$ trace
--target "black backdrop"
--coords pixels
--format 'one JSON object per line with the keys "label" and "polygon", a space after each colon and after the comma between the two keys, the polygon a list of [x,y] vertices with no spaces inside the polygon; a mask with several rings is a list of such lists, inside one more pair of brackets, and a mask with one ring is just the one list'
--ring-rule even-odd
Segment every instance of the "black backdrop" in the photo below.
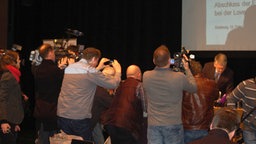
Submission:
{"label": "black backdrop", "polygon": [[[8,44],[16,43],[24,46],[21,52],[24,62],[22,68],[22,85],[24,92],[33,97],[33,82],[30,70],[30,62],[28,59],[30,51],[35,49],[41,44],[43,39],[67,38],[65,32],[67,28],[76,29],[84,33],[84,36],[78,37],[78,44],[82,44],[86,47],[91,46],[95,47],[101,50],[104,57],[116,59],[121,63],[123,71],[123,78],[125,78],[125,71],[128,65],[132,64],[136,64],[140,66],[143,71],[153,68],[152,55],[155,48],[162,44],[167,45],[172,54],[180,50],[181,45],[181,0],[176,1],[166,0],[9,0],[9,38]],[[229,56],[229,61],[228,65],[235,71],[235,84],[249,77],[255,76],[256,70],[256,57],[255,52],[224,52]],[[208,61],[212,61],[214,55],[218,52],[195,52],[197,61],[198,59],[203,64]]]}
{"label": "black backdrop", "polygon": [[175,2],[168,0],[162,0],[160,1],[152,0],[70,0],[9,0],[10,20],[10,28],[9,32],[13,39],[9,41],[9,44],[16,43],[24,46],[21,52],[25,62],[22,70],[23,89],[29,93],[33,84],[32,77],[30,71],[30,62],[28,59],[30,51],[35,49],[41,44],[43,39],[66,38],[65,32],[67,28],[76,29],[84,33],[84,36],[78,37],[78,44],[82,44],[86,47],[91,46],[95,47],[101,50],[104,57],[116,59],[121,63],[123,71],[123,78],[125,78],[125,71],[127,66],[131,64],[136,64],[140,66],[142,71],[153,68],[152,55],[155,48],[162,44],[167,45],[172,53],[180,50],[181,24],[181,2]]}

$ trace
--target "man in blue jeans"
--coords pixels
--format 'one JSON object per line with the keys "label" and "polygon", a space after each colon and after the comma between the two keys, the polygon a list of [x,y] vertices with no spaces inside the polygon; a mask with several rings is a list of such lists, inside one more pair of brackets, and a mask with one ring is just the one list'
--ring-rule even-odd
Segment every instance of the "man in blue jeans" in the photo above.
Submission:
{"label": "man in blue jeans", "polygon": [[184,144],[183,133],[183,127],[181,117],[181,109],[183,94],[183,90],[190,92],[196,92],[197,88],[195,80],[188,66],[188,62],[183,59],[183,63],[186,74],[179,72],[174,72],[170,67],[170,53],[167,47],[162,45],[154,51],[153,57],[153,61],[156,67],[152,70],[144,72],[143,77],[143,85],[148,101],[148,131],[147,136],[148,140],[148,144],[161,144],[165,143],[172,144]]}
{"label": "man in blue jeans", "polygon": [[85,140],[92,140],[92,130],[90,124],[91,119],[92,115],[91,110],[96,89],[97,85],[107,89],[115,89],[119,84],[121,80],[121,67],[117,60],[114,60],[111,64],[116,72],[113,77],[105,76],[100,70],[105,67],[104,63],[110,60],[106,58],[102,58],[98,66],[98,62],[101,56],[101,52],[98,49],[91,47],[84,49],[82,59],[77,62],[70,65],[65,69],[63,81],[60,94],[58,100],[57,112],[58,118],[58,125],[65,133],[73,135],[81,136]]}

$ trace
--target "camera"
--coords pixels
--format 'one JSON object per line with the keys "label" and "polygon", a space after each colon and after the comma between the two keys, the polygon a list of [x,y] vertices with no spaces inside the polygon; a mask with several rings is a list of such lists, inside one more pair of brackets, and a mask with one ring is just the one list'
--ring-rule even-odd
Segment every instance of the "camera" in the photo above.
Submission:
{"label": "camera", "polygon": [[[65,57],[74,59],[76,63],[78,61],[82,58],[83,55],[84,45],[70,45],[66,48],[65,48],[54,46],[55,53],[55,57],[56,61],[58,61],[63,58]],[[40,65],[43,59],[39,54],[39,50],[37,49],[30,52],[29,60],[32,62],[33,66],[34,64],[36,65]]]}
{"label": "camera", "polygon": [[190,54],[188,50],[187,51],[185,47],[182,47],[181,50],[181,52],[178,52],[174,53],[173,57],[175,58],[171,59],[171,62],[170,62],[173,67],[172,66],[173,71],[178,72],[182,72],[184,73],[185,71],[182,60],[183,59],[183,55],[186,55],[188,59],[187,61],[189,62],[191,59],[195,59],[195,55],[194,54]]}
{"label": "camera", "polygon": [[59,48],[55,49],[56,61],[60,60],[60,59],[65,57],[70,58],[75,60],[75,62],[79,61],[82,57],[84,48],[84,45],[69,45],[66,49],[64,48]]}
{"label": "camera", "polygon": [[105,62],[104,61],[104,65],[113,65],[111,64],[115,61],[114,60],[110,60]]}

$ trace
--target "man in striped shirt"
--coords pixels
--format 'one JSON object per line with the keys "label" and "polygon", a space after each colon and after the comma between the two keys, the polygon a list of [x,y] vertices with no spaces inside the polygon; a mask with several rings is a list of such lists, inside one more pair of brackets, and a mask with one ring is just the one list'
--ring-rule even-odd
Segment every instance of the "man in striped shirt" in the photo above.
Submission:
{"label": "man in striped shirt", "polygon": [[[246,116],[250,111],[256,107],[256,77],[254,78],[247,79],[239,83],[235,89],[227,96],[227,106],[231,107],[235,107],[237,102],[240,101],[241,101],[241,108],[242,108],[244,112],[243,116]],[[245,144],[256,144],[256,111],[254,110],[243,122],[244,127],[243,132],[243,137]]]}

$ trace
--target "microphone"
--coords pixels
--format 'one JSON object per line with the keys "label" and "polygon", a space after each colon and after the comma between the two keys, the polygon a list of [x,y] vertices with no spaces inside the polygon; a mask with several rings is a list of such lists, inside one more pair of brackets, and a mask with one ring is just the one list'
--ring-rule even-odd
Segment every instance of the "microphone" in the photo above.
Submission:
{"label": "microphone", "polygon": [[77,37],[85,35],[82,33],[84,32],[81,32],[77,30],[67,29],[66,33],[70,35],[76,36]]}

